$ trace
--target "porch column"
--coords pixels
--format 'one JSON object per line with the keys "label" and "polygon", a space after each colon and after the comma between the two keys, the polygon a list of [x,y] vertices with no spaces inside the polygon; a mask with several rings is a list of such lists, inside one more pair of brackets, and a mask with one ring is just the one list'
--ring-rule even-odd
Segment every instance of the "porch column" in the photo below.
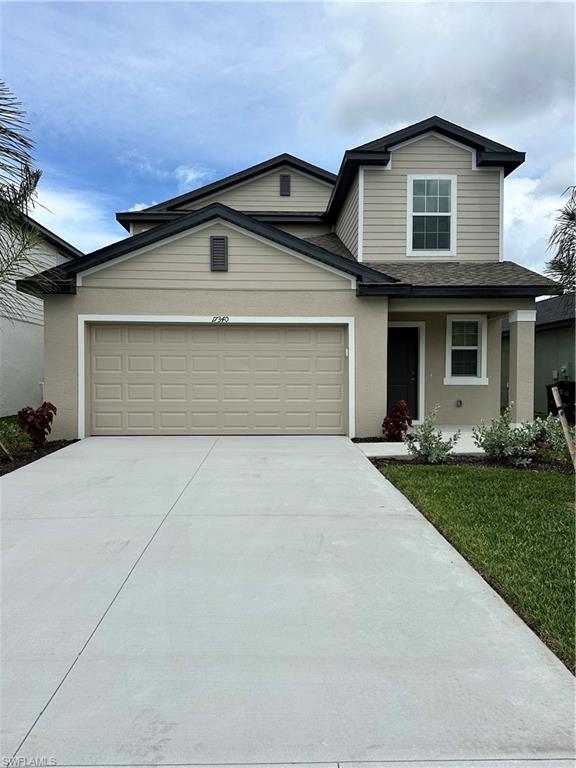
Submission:
{"label": "porch column", "polygon": [[536,310],[517,310],[509,313],[510,342],[509,367],[509,401],[511,405],[513,422],[532,421],[534,417],[534,337]]}

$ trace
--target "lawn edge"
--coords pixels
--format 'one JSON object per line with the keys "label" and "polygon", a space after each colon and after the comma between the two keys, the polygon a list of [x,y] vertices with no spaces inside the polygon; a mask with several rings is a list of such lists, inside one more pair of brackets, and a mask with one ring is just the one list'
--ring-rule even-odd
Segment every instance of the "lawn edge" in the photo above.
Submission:
{"label": "lawn edge", "polygon": [[481,570],[447,533],[421,509],[416,504],[412,498],[390,478],[384,472],[385,467],[376,467],[385,479],[393,485],[398,491],[404,495],[434,528],[459,554],[474,570],[499,596],[533,633],[555,656],[568,670],[572,675],[576,677],[576,661],[565,657],[555,646],[550,637],[539,631],[538,627],[517,607],[511,603],[507,596],[503,594],[498,584]]}

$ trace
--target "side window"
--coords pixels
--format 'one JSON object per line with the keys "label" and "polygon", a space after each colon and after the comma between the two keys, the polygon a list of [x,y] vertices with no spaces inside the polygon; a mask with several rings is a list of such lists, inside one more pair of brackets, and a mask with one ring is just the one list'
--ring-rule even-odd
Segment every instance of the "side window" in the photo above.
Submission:
{"label": "side window", "polygon": [[408,234],[407,251],[408,255],[432,255],[443,256],[455,254],[456,232],[456,177],[436,176],[408,176]]}

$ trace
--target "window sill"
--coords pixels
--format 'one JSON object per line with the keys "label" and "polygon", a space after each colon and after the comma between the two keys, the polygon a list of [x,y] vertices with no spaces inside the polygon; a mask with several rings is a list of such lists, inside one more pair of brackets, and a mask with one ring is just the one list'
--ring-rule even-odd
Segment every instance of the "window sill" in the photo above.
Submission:
{"label": "window sill", "polygon": [[445,377],[443,381],[443,385],[473,385],[477,386],[482,385],[489,385],[489,379],[485,377]]}
{"label": "window sill", "polygon": [[457,256],[456,251],[452,250],[446,251],[419,251],[407,250],[407,257],[412,258],[416,258],[420,257],[425,258],[444,258],[449,257],[451,258]]}

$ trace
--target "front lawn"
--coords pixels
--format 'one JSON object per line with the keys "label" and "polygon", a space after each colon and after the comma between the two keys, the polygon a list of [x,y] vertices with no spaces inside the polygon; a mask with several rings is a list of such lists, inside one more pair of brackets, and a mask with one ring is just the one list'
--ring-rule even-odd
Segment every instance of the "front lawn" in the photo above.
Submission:
{"label": "front lawn", "polygon": [[509,604],[557,655],[573,670],[575,661],[574,634],[575,607],[574,478],[560,474],[489,468],[397,464],[379,467],[383,474],[407,496],[414,504],[503,597]]}

